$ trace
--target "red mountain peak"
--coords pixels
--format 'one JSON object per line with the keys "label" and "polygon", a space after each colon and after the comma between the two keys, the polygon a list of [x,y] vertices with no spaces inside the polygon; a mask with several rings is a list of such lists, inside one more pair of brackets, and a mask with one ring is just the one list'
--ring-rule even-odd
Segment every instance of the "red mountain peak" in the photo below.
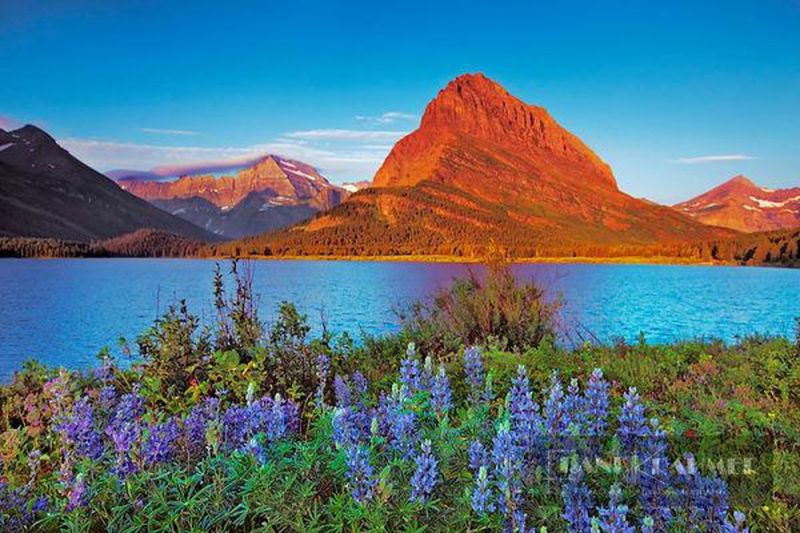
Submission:
{"label": "red mountain peak", "polygon": [[[586,187],[618,190],[611,169],[579,139],[559,125],[544,108],[528,104],[510,94],[500,85],[480,73],[462,75],[449,82],[428,105],[417,130],[400,141],[392,151],[375,177],[374,186],[414,185],[425,180],[446,182],[467,181],[474,185],[475,178],[486,182],[495,178],[498,170],[509,176],[520,161],[508,161],[509,155],[524,158],[526,169],[517,168],[517,179],[538,179],[574,182]],[[481,165],[471,165],[458,155],[475,143],[483,146],[497,165],[486,165],[487,161],[480,161]]]}

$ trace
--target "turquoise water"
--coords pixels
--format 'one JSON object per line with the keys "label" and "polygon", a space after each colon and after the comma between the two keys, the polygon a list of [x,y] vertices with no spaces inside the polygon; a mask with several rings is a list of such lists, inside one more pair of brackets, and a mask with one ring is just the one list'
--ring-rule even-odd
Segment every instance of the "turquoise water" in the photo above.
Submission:
{"label": "turquoise water", "polygon": [[[559,324],[565,342],[581,338],[637,340],[640,330],[651,343],[701,337],[733,340],[736,336],[753,333],[794,335],[794,318],[800,315],[800,301],[797,297],[800,270],[757,268],[635,265],[535,264],[514,267],[519,277],[536,279],[545,286],[551,297],[561,297],[565,304]],[[0,380],[6,380],[28,357],[35,357],[49,364],[77,368],[93,364],[97,352],[106,345],[117,353],[120,336],[133,340],[171,303],[185,297],[191,310],[206,320],[211,318],[213,262],[201,260],[97,259],[69,259],[61,260],[0,260]],[[451,264],[315,261],[260,261],[252,264],[262,318],[270,323],[281,300],[294,301],[318,329],[323,315],[328,328],[353,334],[390,332],[399,326],[394,310],[426,296],[475,266]]]}

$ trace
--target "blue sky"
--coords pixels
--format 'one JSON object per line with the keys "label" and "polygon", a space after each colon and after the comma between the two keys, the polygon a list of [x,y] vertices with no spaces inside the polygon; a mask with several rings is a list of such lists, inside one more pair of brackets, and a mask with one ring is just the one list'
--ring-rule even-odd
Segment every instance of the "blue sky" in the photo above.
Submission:
{"label": "blue sky", "polygon": [[769,187],[800,186],[800,0],[695,2],[373,2],[276,2],[20,1],[0,0],[0,128],[30,122],[43,126],[74,153],[98,169],[171,167],[207,161],[244,160],[266,150],[297,157],[317,166],[335,182],[370,177],[399,136],[415,128],[425,105],[448,80],[463,72],[483,71],[521,99],[547,108],[560,123],[578,135],[611,164],[623,191],[668,203],[686,199],[740,172]]}

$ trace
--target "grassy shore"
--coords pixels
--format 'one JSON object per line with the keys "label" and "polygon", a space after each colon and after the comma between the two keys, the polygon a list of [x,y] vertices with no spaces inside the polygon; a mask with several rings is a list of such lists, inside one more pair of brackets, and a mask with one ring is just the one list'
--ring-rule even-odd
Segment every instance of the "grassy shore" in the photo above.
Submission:
{"label": "grassy shore", "polygon": [[558,305],[544,301],[540,287],[518,283],[505,267],[493,265],[486,277],[462,279],[409,310],[400,333],[353,342],[347,334],[311,336],[307,321],[289,302],[281,305],[275,322],[268,326],[257,317],[249,280],[233,265],[234,288],[226,293],[221,272],[215,278],[216,325],[206,329],[183,302],[172,308],[130,346],[130,360],[117,360],[102,352],[96,369],[84,372],[47,368],[30,361],[0,393],[0,530],[7,531],[510,531],[616,531],[610,524],[642,531],[797,531],[800,526],[800,342],[785,338],[751,337],[733,344],[687,341],[666,345],[632,344],[560,346],[553,341]]}

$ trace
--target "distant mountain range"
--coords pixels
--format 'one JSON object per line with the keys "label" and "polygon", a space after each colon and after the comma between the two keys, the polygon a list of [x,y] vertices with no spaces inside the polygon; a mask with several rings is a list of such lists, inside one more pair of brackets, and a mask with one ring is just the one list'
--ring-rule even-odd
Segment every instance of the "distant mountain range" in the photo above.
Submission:
{"label": "distant mountain range", "polygon": [[760,187],[744,176],[739,175],[703,194],[674,206],[675,209],[692,217],[703,223],[730,228],[745,232],[756,232],[800,227],[800,187],[776,190]]}
{"label": "distant mountain range", "polygon": [[[233,255],[422,256],[480,257],[499,247],[519,257],[660,255],[711,260],[796,264],[800,258],[796,227],[800,227],[800,188],[770,191],[740,175],[704,194],[669,208],[620,192],[610,167],[577,137],[559,125],[545,109],[524,103],[481,73],[454,78],[427,106],[418,129],[396,143],[373,180],[334,185],[307,163],[269,154],[231,176],[195,175],[169,180],[148,171],[114,171],[115,182],[79,161],[38,128],[30,125],[10,132],[0,130],[0,235],[6,255],[162,255],[166,254]],[[784,229],[780,232],[745,235],[739,232],[759,232]],[[204,249],[200,241],[213,243]]]}
{"label": "distant mountain range", "polygon": [[94,241],[122,235],[146,228],[161,230],[202,240],[216,240],[215,236],[196,226],[161,210],[123,190],[107,177],[84,164],[58,145],[53,138],[37,127],[29,125],[9,132],[0,129],[0,236],[15,237],[45,237],[78,241]]}
{"label": "distant mountain range", "polygon": [[423,254],[470,255],[482,253],[491,243],[516,250],[517,255],[534,256],[539,250],[591,245],[606,246],[697,241],[732,235],[732,231],[708,226],[669,208],[634,198],[619,190],[610,167],[577,137],[560,126],[545,109],[522,102],[489,78],[480,74],[460,76],[449,83],[428,105],[417,130],[397,142],[373,180],[373,186],[354,194],[343,204],[289,229],[223,246],[225,250],[246,249],[278,254],[367,255],[412,255]]}
{"label": "distant mountain range", "polygon": [[234,176],[216,177],[212,175],[183,176],[172,182],[139,173],[118,177],[117,181],[122,188],[166,211],[225,238],[235,238],[262,233],[306,220],[318,212],[339,205],[350,193],[347,189],[333,185],[313,167],[302,162],[269,154]]}

